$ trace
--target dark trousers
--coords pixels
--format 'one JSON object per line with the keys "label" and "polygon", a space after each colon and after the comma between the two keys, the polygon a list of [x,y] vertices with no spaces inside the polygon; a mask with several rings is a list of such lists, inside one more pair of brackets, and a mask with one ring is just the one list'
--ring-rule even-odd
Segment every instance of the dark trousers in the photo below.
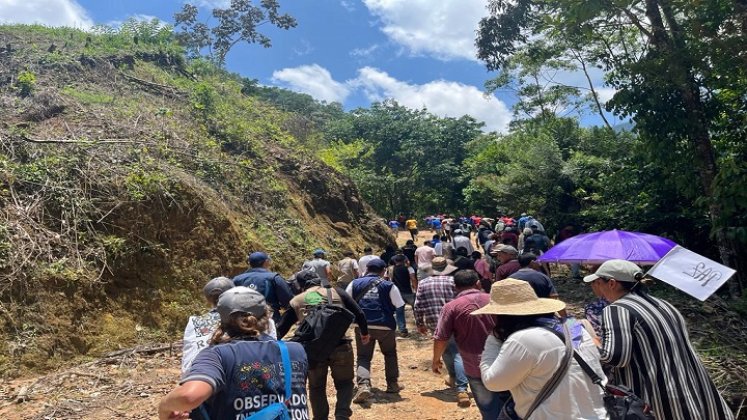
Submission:
{"label": "dark trousers", "polygon": [[384,357],[385,369],[385,376],[387,385],[393,384],[397,382],[399,377],[398,360],[396,345],[396,335],[394,330],[387,330],[369,329],[370,340],[368,344],[363,345],[360,339],[360,331],[357,327],[355,330],[357,354],[357,368],[356,372],[358,385],[364,384],[370,386],[371,368],[371,361],[374,353],[375,345],[378,342],[381,351]]}
{"label": "dark trousers", "polygon": [[326,362],[316,364],[308,369],[309,401],[313,414],[313,420],[327,420],[329,415],[329,406],[326,389],[328,370],[330,370],[337,396],[337,400],[334,414],[336,420],[348,420],[352,415],[351,405],[353,396],[354,358],[352,347],[350,343],[346,343],[337,347],[330,357]]}

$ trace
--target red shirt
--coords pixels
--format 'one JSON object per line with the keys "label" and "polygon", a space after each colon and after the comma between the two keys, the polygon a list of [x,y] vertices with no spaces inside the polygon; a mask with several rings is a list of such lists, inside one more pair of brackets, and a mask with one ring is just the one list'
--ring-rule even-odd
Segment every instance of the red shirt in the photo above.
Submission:
{"label": "red shirt", "polygon": [[471,289],[460,292],[455,299],[445,305],[442,310],[434,336],[435,340],[446,341],[453,335],[455,339],[459,352],[462,357],[465,371],[468,376],[475,378],[480,378],[480,359],[486,339],[495,326],[493,315],[486,315],[472,316],[470,313],[488,304],[490,300],[490,295],[484,292],[475,289]]}
{"label": "red shirt", "polygon": [[496,269],[496,280],[502,280],[510,277],[514,273],[518,271],[521,268],[519,264],[517,259],[513,259],[501,265]]}

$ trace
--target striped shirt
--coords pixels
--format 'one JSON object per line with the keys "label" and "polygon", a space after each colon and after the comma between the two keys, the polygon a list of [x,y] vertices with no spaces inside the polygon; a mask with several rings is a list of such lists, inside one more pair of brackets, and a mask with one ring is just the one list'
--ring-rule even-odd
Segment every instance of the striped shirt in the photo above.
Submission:
{"label": "striped shirt", "polygon": [[672,305],[665,301],[651,297],[651,302],[636,293],[629,293],[603,309],[601,362],[615,367],[612,382],[630,387],[634,393],[651,405],[656,419],[679,420],[699,420],[734,419],[733,415],[718,391],[690,343],[684,318]]}
{"label": "striped shirt", "polygon": [[437,326],[440,314],[444,305],[455,298],[456,293],[453,276],[445,276],[437,275],[428,277],[419,282],[417,289],[415,302],[413,306],[414,313],[417,326],[425,326],[431,331],[435,331]]}

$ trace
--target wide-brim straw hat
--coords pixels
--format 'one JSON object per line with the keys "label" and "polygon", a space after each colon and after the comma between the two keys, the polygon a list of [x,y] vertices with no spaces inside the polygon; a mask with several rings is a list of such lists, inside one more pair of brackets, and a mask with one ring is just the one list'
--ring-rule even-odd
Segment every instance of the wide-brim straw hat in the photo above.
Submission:
{"label": "wide-brim straw hat", "polygon": [[528,282],[510,278],[495,282],[491,287],[490,302],[485,306],[472,312],[471,315],[491,314],[498,315],[537,315],[557,312],[565,308],[566,304],[560,300],[544,298],[538,298],[534,290]]}

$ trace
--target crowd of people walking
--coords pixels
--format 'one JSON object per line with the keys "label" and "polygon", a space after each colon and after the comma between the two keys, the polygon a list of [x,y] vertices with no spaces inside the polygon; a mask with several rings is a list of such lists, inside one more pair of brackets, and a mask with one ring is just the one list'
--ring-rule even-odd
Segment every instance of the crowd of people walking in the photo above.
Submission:
{"label": "crowd of people walking", "polygon": [[[208,281],[203,290],[210,311],[189,318],[185,331],[181,382],[158,405],[161,419],[189,418],[248,419],[260,411],[281,410],[293,419],[329,419],[351,419],[354,405],[368,403],[372,396],[372,371],[380,368],[373,361],[376,345],[384,357],[384,383],[377,385],[387,393],[398,394],[407,386],[400,378],[397,342],[416,333],[408,329],[408,316],[421,335],[432,339],[431,370],[436,373],[446,372],[445,384],[454,390],[458,407],[476,406],[483,419],[616,419],[605,385],[619,385],[648,404],[647,416],[658,419],[734,419],[731,412],[690,343],[684,319],[674,306],[647,293],[647,282],[637,264],[622,260],[610,260],[595,268],[578,284],[588,284],[598,299],[588,304],[582,319],[570,317],[548,271],[536,260],[552,243],[539,221],[523,213],[519,218],[451,217],[436,214],[421,221],[401,215],[388,222],[394,233],[404,230],[411,235],[403,247],[388,246],[379,253],[365,245],[362,256],[348,250],[333,264],[324,249],[317,249],[289,280],[273,271],[270,254],[256,250],[247,256],[248,270],[232,279],[220,277]],[[324,339],[334,326],[323,321],[347,315],[353,327],[327,343],[328,353],[315,351],[299,331]],[[332,377],[337,399],[331,411],[326,390],[328,373]],[[420,224],[433,234],[417,245]],[[561,229],[556,241],[572,236],[572,231]],[[580,279],[580,266],[571,267],[572,276]]]}

